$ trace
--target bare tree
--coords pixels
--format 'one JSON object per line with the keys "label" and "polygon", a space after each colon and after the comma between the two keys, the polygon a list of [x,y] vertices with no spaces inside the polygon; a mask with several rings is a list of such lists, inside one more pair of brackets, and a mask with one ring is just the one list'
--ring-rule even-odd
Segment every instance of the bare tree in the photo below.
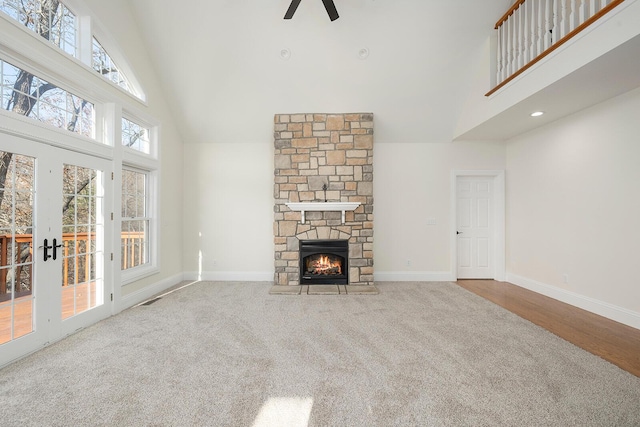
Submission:
{"label": "bare tree", "polygon": [[[31,73],[20,68],[10,97],[5,109],[24,116],[31,116],[34,107],[43,94],[57,88],[57,86],[37,78]],[[22,13],[18,15],[23,17],[23,24],[29,28],[33,28],[36,33],[47,40],[52,38],[52,29],[57,25],[62,25],[59,10],[61,5],[59,0],[41,0],[37,2],[22,2]],[[2,151],[0,155],[0,190],[0,211],[4,211],[3,206],[5,199],[6,182],[11,163],[14,158],[13,153]],[[78,104],[74,105],[72,119],[67,125],[67,130],[74,131],[78,123],[79,118],[87,102],[83,100]],[[30,255],[29,245],[23,245],[17,249],[16,262],[20,264],[25,263]],[[63,215],[69,211],[72,206],[77,210],[77,204],[72,204],[73,197],[69,197],[63,207]],[[79,192],[83,192],[92,178],[84,176],[78,185]],[[12,281],[13,271],[11,269],[6,277],[7,283]],[[30,227],[21,232],[29,234],[32,232]],[[16,206],[18,211],[22,210],[22,206]],[[1,248],[6,251],[9,248]]]}
{"label": "bare tree", "polygon": [[[13,87],[13,91],[6,109],[18,114],[26,116],[30,115],[35,104],[35,100],[39,98],[41,94],[57,87],[49,83],[44,83],[31,91],[35,75],[21,69]],[[50,39],[51,35],[52,16],[56,16],[60,5],[59,0],[41,0],[41,6],[37,14],[36,31],[39,35],[48,40]],[[12,153],[7,152],[3,152],[0,158],[0,188],[5,188],[5,184],[7,172],[12,159]],[[32,14],[28,13],[23,2],[23,7],[24,25],[28,26],[32,23]],[[0,194],[0,207],[1,209],[4,197],[3,190]]]}

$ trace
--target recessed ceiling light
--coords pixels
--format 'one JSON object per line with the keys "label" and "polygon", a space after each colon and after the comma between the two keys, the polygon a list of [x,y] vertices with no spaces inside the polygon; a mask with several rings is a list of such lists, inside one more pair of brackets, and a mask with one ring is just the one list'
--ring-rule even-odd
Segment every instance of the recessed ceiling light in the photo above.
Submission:
{"label": "recessed ceiling light", "polygon": [[545,113],[542,111],[538,111],[531,113],[530,116],[533,117],[538,117],[543,115]]}

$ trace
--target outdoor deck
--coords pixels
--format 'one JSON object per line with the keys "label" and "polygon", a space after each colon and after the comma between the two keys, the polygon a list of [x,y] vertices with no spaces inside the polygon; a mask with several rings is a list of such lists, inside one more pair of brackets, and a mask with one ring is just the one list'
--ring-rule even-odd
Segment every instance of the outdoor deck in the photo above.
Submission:
{"label": "outdoor deck", "polygon": [[[62,288],[62,319],[66,319],[87,310],[96,305],[96,289],[95,282]],[[14,339],[33,332],[33,306],[31,292],[16,298],[14,302]],[[7,342],[11,340],[11,304],[4,303],[0,308],[0,344]],[[46,304],[46,302],[38,301],[42,304]]]}

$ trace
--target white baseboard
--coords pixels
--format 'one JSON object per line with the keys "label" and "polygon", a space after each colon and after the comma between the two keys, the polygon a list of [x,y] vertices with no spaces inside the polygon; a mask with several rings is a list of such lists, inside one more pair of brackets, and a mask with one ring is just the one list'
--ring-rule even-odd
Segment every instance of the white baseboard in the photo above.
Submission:
{"label": "white baseboard", "polygon": [[[222,272],[210,271],[200,273],[193,271],[184,273],[184,280],[221,281],[266,281],[273,282],[274,278],[274,272]],[[396,272],[374,272],[374,281],[454,281],[457,279],[449,272],[407,272],[400,271]]]}
{"label": "white baseboard", "polygon": [[247,281],[266,282],[264,281],[273,282],[274,280],[274,271],[266,272],[254,272],[232,271],[208,271],[200,273],[194,271],[184,273],[184,280],[213,281]]}
{"label": "white baseboard", "polygon": [[524,288],[560,301],[596,314],[640,330],[640,313],[620,307],[553,286],[520,276],[508,272],[506,276],[506,281]]}
{"label": "white baseboard", "polygon": [[184,274],[180,273],[162,280],[151,285],[146,286],[139,290],[126,295],[122,297],[116,308],[116,313],[131,307],[148,299],[168,289],[184,280]]}
{"label": "white baseboard", "polygon": [[383,271],[381,272],[374,272],[374,281],[378,282],[391,281],[455,281],[456,279],[451,273],[446,271],[440,272],[418,271],[414,272],[398,271]]}

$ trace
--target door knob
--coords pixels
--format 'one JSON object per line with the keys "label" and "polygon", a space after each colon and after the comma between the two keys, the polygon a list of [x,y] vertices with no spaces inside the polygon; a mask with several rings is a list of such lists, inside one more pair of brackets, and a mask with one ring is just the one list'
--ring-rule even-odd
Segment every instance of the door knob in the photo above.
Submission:
{"label": "door knob", "polygon": [[457,235],[462,234],[463,234],[463,232],[457,231],[456,232]]}

